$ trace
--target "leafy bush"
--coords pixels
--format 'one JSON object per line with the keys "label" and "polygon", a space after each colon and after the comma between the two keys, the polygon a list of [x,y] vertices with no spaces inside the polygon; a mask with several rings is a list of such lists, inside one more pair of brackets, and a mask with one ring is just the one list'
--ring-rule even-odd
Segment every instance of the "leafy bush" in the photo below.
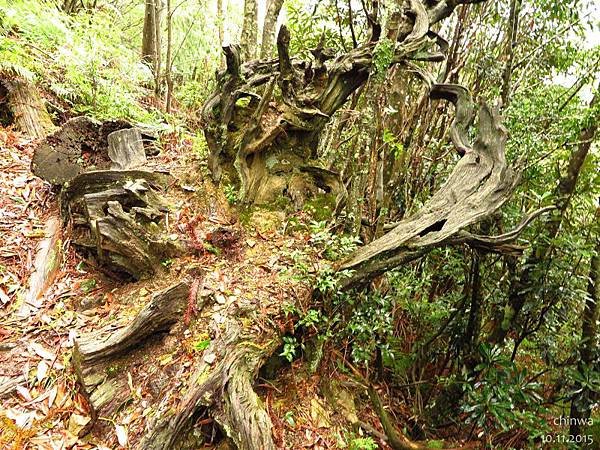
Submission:
{"label": "leafy bush", "polygon": [[479,349],[481,361],[474,369],[478,375],[469,379],[463,384],[466,395],[464,404],[462,408],[467,415],[467,421],[482,429],[479,436],[483,435],[485,429],[498,428],[504,431],[519,429],[523,429],[529,432],[530,439],[535,439],[550,430],[547,424],[540,423],[539,416],[547,411],[541,406],[542,398],[538,392],[541,388],[540,384],[529,380],[527,368],[519,368],[503,353],[502,349],[482,344]]}

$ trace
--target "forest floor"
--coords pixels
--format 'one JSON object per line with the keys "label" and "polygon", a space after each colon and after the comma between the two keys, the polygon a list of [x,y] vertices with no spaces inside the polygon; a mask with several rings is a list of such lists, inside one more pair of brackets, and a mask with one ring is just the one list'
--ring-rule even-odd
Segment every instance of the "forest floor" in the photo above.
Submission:
{"label": "forest floor", "polygon": [[[278,335],[294,333],[294,325],[286,310],[286,304],[302,310],[311,295],[308,284],[293,277],[293,251],[305,249],[309,238],[306,231],[282,232],[283,213],[259,211],[246,216],[244,227],[239,213],[229,206],[223,194],[201,180],[202,166],[187,140],[174,137],[163,142],[163,152],[150,163],[170,171],[176,181],[171,187],[177,206],[170,224],[172,232],[203,243],[210,239],[211,229],[224,224],[237,230],[237,237],[222,253],[209,246],[193,255],[167,262],[161,276],[138,282],[115,281],[103,270],[74,250],[70,244],[68,228],[57,231],[56,271],[40,296],[29,296],[37,254],[52,221],[61,222],[57,197],[49,185],[29,172],[34,143],[7,129],[0,129],[0,319],[0,449],[97,449],[135,448],[150,425],[150,417],[166,407],[177,408],[178,392],[184,390],[198,361],[211,364],[222,355],[210,345],[228,313],[237,313],[243,326],[260,334],[263,327],[277,330]],[[378,434],[379,422],[366,405],[360,406],[342,386],[349,382],[342,373],[311,374],[300,359],[277,368],[278,377],[270,379],[260,378],[255,386],[273,423],[273,437],[278,448],[345,448],[350,440],[362,437],[352,430],[359,417]],[[134,351],[131,359],[108,369],[128,387],[126,395],[110,417],[99,417],[91,433],[85,434],[90,425],[90,407],[77,382],[70,359],[76,339],[91,332],[111,333],[125,326],[147,302],[152,293],[172,284],[175,280],[191,276],[200,294],[212,299],[211,305],[197,312],[190,308],[181,322],[169,334]],[[200,417],[193,427],[206,448],[213,448],[212,439],[220,433],[210,417]],[[323,390],[323,379],[336,390],[334,405]]]}

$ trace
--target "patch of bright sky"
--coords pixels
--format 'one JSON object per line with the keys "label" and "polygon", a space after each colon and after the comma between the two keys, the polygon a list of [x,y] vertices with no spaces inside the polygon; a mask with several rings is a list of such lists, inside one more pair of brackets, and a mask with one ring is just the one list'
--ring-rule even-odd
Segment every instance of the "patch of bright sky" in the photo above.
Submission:
{"label": "patch of bright sky", "polygon": [[[586,1],[580,6],[584,9],[582,14],[584,25],[584,29],[583,40],[573,32],[573,41],[579,42],[582,47],[589,50],[594,48],[600,46],[600,4],[596,1]],[[598,85],[600,77],[600,72],[596,69],[596,73],[592,75],[591,82],[583,87],[578,94],[584,101],[589,102],[593,95],[593,88]],[[557,73],[551,81],[569,88],[579,82],[576,74],[568,73]]]}

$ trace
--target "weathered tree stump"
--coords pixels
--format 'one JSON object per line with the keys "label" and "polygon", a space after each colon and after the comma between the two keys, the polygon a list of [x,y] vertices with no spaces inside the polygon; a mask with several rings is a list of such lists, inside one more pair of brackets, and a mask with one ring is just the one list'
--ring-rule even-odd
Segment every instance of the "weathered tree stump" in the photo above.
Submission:
{"label": "weathered tree stump", "polygon": [[124,374],[125,370],[120,370],[118,375],[113,368],[129,364],[127,360],[131,350],[141,348],[150,338],[169,331],[172,326],[177,323],[186,308],[190,286],[186,281],[182,281],[154,295],[149,303],[140,311],[129,325],[107,336],[101,332],[92,333],[76,340],[73,355],[73,363],[79,382],[93,409],[93,419],[97,417],[100,411],[104,414],[111,414],[123,400],[122,394],[127,388],[127,378]]}
{"label": "weathered tree stump", "polygon": [[131,171],[97,171],[84,173],[74,178],[63,190],[60,197],[63,216],[73,221],[73,243],[80,248],[88,250],[97,258],[99,263],[105,265],[111,270],[127,274],[136,279],[144,278],[162,270],[161,262],[180,253],[183,248],[170,238],[166,226],[167,206],[160,193],[166,182],[167,177],[163,174],[138,170]]}
{"label": "weathered tree stump", "polygon": [[[31,167],[33,173],[43,179],[55,185],[63,185],[82,173],[91,170],[111,169],[111,159],[108,149],[117,159],[113,168],[126,169],[141,166],[145,161],[143,141],[151,142],[156,139],[156,134],[151,130],[142,131],[138,128],[134,128],[129,122],[118,120],[99,122],[84,116],[80,116],[69,120],[58,130],[41,141],[35,150]],[[148,153],[153,154],[155,149],[149,149]]]}
{"label": "weathered tree stump", "polygon": [[71,180],[84,171],[84,167],[93,166],[99,163],[100,167],[105,166],[101,161],[95,161],[98,144],[98,134],[100,127],[100,123],[83,116],[69,120],[58,130],[44,139],[35,150],[31,168],[34,174],[55,185],[61,185]]}

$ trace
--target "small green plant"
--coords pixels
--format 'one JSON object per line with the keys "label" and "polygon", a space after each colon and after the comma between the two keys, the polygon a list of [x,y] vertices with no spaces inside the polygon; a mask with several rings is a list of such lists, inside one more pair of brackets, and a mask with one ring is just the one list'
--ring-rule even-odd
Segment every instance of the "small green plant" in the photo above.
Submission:
{"label": "small green plant", "polygon": [[318,291],[324,294],[331,292],[334,292],[337,286],[337,280],[335,276],[335,272],[329,267],[327,267],[320,272],[316,280],[315,287]]}
{"label": "small green plant", "polygon": [[173,260],[171,259],[168,259],[161,261],[161,265],[166,268],[170,268],[173,263]]}
{"label": "small green plant", "polygon": [[292,362],[297,353],[297,349],[299,345],[295,337],[286,336],[282,338],[284,343],[282,353],[279,354],[289,361]]}
{"label": "small green plant", "polygon": [[284,421],[289,425],[292,427],[296,427],[296,423],[294,417],[294,412],[290,410],[291,411],[287,411],[283,416]]}
{"label": "small green plant", "polygon": [[348,278],[352,276],[353,271],[349,270],[334,271],[331,267],[327,266],[320,271],[315,281],[315,289],[324,294],[339,294],[338,289],[338,285],[339,281],[345,278]]}
{"label": "small green plant", "polygon": [[373,60],[374,72],[377,79],[382,80],[388,68],[391,64],[394,54],[394,50],[395,44],[391,39],[384,38],[379,41],[376,46],[373,53]]}
{"label": "small green plant", "polygon": [[194,343],[193,346],[194,350],[198,351],[200,352],[205,350],[210,346],[211,340],[212,339],[204,339]]}
{"label": "small green plant", "polygon": [[112,366],[110,366],[106,367],[105,371],[106,375],[110,378],[114,377],[120,372],[121,368],[120,366],[116,365]]}
{"label": "small green plant", "polygon": [[298,311],[297,307],[293,304],[288,302],[286,302],[282,304],[282,309],[286,317],[286,318],[290,316],[297,315]]}
{"label": "small green plant", "polygon": [[81,290],[86,294],[90,292],[95,289],[97,285],[97,281],[94,279],[90,279],[83,281],[81,284]]}
{"label": "small green plant", "polygon": [[363,294],[360,299],[356,304],[352,314],[345,327],[345,331],[352,344],[352,356],[354,361],[367,364],[373,357],[376,348],[380,349],[385,359],[393,359],[393,352],[390,347],[390,337],[393,336],[393,298],[387,295],[383,295],[376,291],[368,295]]}
{"label": "small green plant", "polygon": [[310,241],[311,245],[321,250],[322,255],[329,260],[334,261],[341,259],[354,251],[360,242],[359,238],[346,235],[333,235],[329,229],[326,221],[314,221],[309,224],[309,231],[311,232]]}
{"label": "small green plant", "polygon": [[372,437],[367,437],[355,438],[350,441],[348,446],[349,450],[375,450],[379,448],[379,447]]}
{"label": "small green plant", "polygon": [[215,255],[215,256],[219,256],[221,254],[221,250],[217,247],[208,242],[204,242],[203,241],[202,246],[206,251]]}
{"label": "small green plant", "polygon": [[395,159],[400,159],[400,158],[404,152],[404,147],[403,143],[398,141],[397,137],[389,130],[385,129],[383,133],[383,139],[384,143],[388,145]]}
{"label": "small green plant", "polygon": [[238,202],[238,192],[236,188],[232,184],[228,184],[224,186],[224,193],[227,200],[230,205],[232,205]]}
{"label": "small green plant", "polygon": [[297,324],[306,327],[313,327],[316,329],[317,327],[324,319],[320,311],[313,309],[309,309],[302,319]]}

